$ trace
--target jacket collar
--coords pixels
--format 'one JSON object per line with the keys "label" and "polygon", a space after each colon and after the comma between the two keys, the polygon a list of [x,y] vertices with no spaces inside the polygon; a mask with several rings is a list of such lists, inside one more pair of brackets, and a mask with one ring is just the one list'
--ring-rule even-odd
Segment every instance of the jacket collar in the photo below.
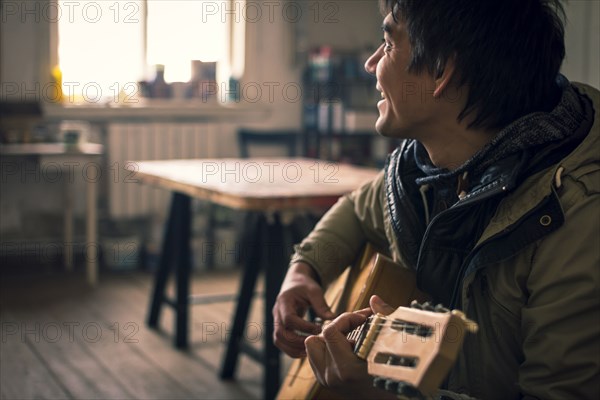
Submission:
{"label": "jacket collar", "polygon": [[[487,166],[472,182],[468,194],[458,202],[463,204],[484,199],[498,194],[513,192],[499,204],[498,210],[479,240],[481,242],[496,234],[521,218],[531,209],[542,202],[553,191],[552,183],[560,165],[567,169],[578,167],[582,161],[598,160],[597,155],[591,155],[598,143],[598,92],[588,87],[586,93],[592,93],[595,101],[596,117],[589,98],[569,84],[560,103],[577,101],[580,106],[572,106],[579,110],[568,118],[570,122],[565,123],[561,129],[557,128],[558,123],[553,126],[561,132],[567,127],[574,128],[574,132],[563,132],[566,139],[553,141],[544,145],[527,147],[511,153]],[[429,166],[423,167],[422,161],[417,158],[419,142],[408,140],[391,154],[385,168],[386,194],[388,209],[395,234],[410,264],[415,264],[424,228],[422,212],[416,205],[420,205],[418,183],[424,178],[430,179],[436,171]],[[452,177],[457,178],[457,174],[453,172],[447,174],[442,171],[433,180],[445,180]],[[538,127],[543,126],[540,115],[532,115],[529,121]],[[474,159],[484,158],[483,155],[490,155],[490,146],[480,152]],[[516,122],[510,126],[524,126],[524,119]],[[503,140],[510,141],[510,137],[505,132]],[[472,158],[465,166],[475,164]],[[596,122],[590,133],[590,127],[595,118]],[[577,127],[571,124],[578,118]],[[544,118],[554,120],[551,114]],[[559,107],[565,109],[564,105]]]}

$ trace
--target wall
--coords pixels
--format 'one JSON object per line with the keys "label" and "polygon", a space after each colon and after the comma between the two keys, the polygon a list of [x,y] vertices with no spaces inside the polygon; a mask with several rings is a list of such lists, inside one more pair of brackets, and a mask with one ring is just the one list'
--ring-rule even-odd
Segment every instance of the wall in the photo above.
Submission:
{"label": "wall", "polygon": [[31,19],[25,23],[20,23],[12,18],[5,17],[5,12],[8,10],[6,5],[0,2],[2,17],[0,25],[0,78],[3,83],[9,81],[33,83],[37,77],[37,70],[34,71],[34,67],[38,64],[38,58],[37,51],[38,47],[37,38],[37,32],[35,22]]}
{"label": "wall", "polygon": [[[307,93],[298,93],[297,89],[302,87],[301,76],[308,50],[326,44],[341,50],[360,50],[378,45],[381,34],[380,26],[381,18],[376,3],[372,0],[311,0],[303,1],[282,0],[278,1],[261,1],[262,18],[253,18],[253,14],[246,18],[247,32],[246,49],[247,53],[245,73],[242,79],[242,87],[247,88],[249,97],[254,97],[253,87],[260,87],[262,91],[261,101],[271,108],[271,117],[264,121],[247,125],[253,128],[287,128],[296,129],[301,126],[301,110],[302,97]],[[234,135],[236,125],[224,124],[225,135]],[[221,154],[233,155],[225,145],[220,147]],[[273,96],[270,97],[269,88],[273,88]]]}
{"label": "wall", "polygon": [[[300,103],[293,98],[293,86],[299,84],[304,52],[315,46],[326,44],[339,49],[363,49],[377,45],[381,36],[379,12],[374,0],[314,0],[302,1],[281,0],[258,2],[262,13],[259,19],[247,16],[247,39],[246,48],[248,56],[243,80],[250,94],[253,85],[258,85],[262,90],[259,101],[272,107],[272,116],[257,126],[286,127],[297,127],[300,123]],[[6,84],[15,82],[29,89],[40,83],[48,82],[51,53],[49,31],[44,4],[51,0],[28,0],[8,1],[0,1],[2,8],[2,22],[0,26],[0,77],[2,84],[2,99],[6,98]],[[566,38],[567,56],[562,70],[570,79],[587,83],[600,88],[600,2],[593,0],[572,0],[566,4],[568,21]],[[265,84],[275,88],[273,99],[269,94],[269,87]],[[287,94],[282,91],[287,83],[289,89]]]}
{"label": "wall", "polygon": [[[298,128],[301,122],[301,97],[297,97],[294,88],[300,87],[302,68],[306,51],[315,46],[327,44],[339,49],[364,49],[378,45],[381,35],[381,18],[375,0],[309,0],[303,1],[283,0],[269,1],[263,0],[258,2],[262,11],[260,18],[246,18],[247,28],[246,44],[247,60],[242,82],[250,91],[254,86],[263,89],[257,101],[270,108],[271,116],[250,126],[258,128]],[[44,4],[51,0],[0,1],[2,7],[0,29],[0,80],[2,84],[0,100],[6,100],[6,83],[16,83],[30,89],[49,81],[49,70],[53,56],[50,47],[51,40],[48,19],[43,17]],[[566,7],[569,22],[567,26],[567,58],[562,70],[570,79],[589,83],[600,88],[600,42],[600,1],[571,0]],[[220,126],[220,133],[214,156],[236,156],[238,152],[235,142],[235,132],[240,124],[223,121]],[[45,204],[60,205],[60,198],[48,199]],[[269,87],[275,88],[272,96],[269,91]],[[16,18],[14,6],[18,6]],[[23,99],[23,92],[17,95]]]}
{"label": "wall", "polygon": [[587,83],[596,88],[600,88],[600,1],[596,0],[570,0],[565,6],[567,14],[566,45],[567,53],[566,58],[563,64],[562,71],[570,80]]}

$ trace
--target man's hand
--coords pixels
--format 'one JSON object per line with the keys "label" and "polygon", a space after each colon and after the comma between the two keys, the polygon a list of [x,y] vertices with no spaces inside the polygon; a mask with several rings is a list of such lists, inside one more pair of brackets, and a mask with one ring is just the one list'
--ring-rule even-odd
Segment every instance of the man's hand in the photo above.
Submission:
{"label": "man's hand", "polygon": [[324,328],[322,334],[310,336],[305,340],[306,350],[310,364],[317,379],[321,385],[336,389],[345,387],[350,388],[364,386],[368,387],[371,380],[367,373],[367,364],[353,353],[353,344],[345,338],[348,333],[365,322],[367,317],[372,311],[368,308],[357,312],[342,314]]}
{"label": "man's hand", "polygon": [[299,262],[294,264],[289,268],[276,301],[273,309],[274,323],[274,342],[277,347],[292,357],[306,356],[304,342],[306,335],[299,335],[298,332],[303,332],[307,334],[316,334],[320,332],[320,326],[311,323],[302,318],[310,306],[316,315],[324,320],[332,320],[335,316],[325,302],[323,290],[316,280],[316,275],[313,269],[307,264]]}
{"label": "man's hand", "polygon": [[369,308],[352,313],[344,313],[324,328],[322,334],[310,336],[305,340],[306,350],[310,364],[316,377],[320,384],[340,392],[347,398],[364,398],[374,396],[379,399],[385,397],[396,398],[391,394],[372,387],[372,377],[367,374],[367,363],[356,356],[353,351],[353,344],[345,336],[354,329],[364,323],[367,317],[374,312],[388,315],[395,309],[386,304],[377,296],[371,296]]}

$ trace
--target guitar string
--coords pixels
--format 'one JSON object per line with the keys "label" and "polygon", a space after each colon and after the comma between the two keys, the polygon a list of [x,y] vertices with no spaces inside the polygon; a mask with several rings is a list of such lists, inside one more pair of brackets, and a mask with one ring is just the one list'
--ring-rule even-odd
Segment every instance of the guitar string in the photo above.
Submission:
{"label": "guitar string", "polygon": [[[356,328],[346,334],[346,338],[349,340],[356,341],[363,333],[365,326],[376,326],[383,327],[390,321],[392,321],[392,325],[399,331],[404,331],[410,334],[416,334],[415,332],[420,329],[430,329],[429,335],[432,335],[437,328],[434,326],[414,322],[398,320],[398,318],[381,315],[377,316],[377,321],[375,325],[367,320]],[[447,311],[439,312],[428,310],[423,311],[435,312],[438,314],[445,314],[451,311]],[[324,321],[321,326],[323,327],[327,326],[332,321]],[[468,331],[468,321],[462,321]],[[376,315],[373,315],[368,318],[374,319]],[[438,323],[435,325],[439,327]]]}
{"label": "guitar string", "polygon": [[[380,315],[376,317],[378,318],[386,321],[393,320],[391,321],[399,320],[398,318],[394,317],[393,318],[389,316]],[[330,320],[322,322],[323,326],[325,326],[332,322],[333,321]],[[446,314],[446,312],[442,312],[428,311],[437,314],[435,315]],[[366,318],[369,318],[377,316],[374,314]]]}
{"label": "guitar string", "polygon": [[351,341],[356,341],[365,333],[365,329],[368,325],[370,330],[370,327],[376,326],[382,327],[386,325],[388,321],[392,321],[391,325],[399,331],[405,332],[409,334],[413,334],[418,335],[417,331],[420,329],[430,329],[426,336],[432,336],[436,328],[431,326],[426,325],[413,323],[406,321],[401,323],[397,323],[398,319],[387,318],[385,315],[379,318],[384,321],[374,324],[372,324],[367,321],[351,331],[346,335],[346,338]]}

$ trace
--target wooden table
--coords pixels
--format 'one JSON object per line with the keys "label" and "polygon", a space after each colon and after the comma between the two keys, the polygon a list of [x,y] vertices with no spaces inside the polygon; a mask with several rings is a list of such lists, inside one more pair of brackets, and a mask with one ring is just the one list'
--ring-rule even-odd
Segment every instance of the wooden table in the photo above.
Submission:
{"label": "wooden table", "polygon": [[[223,159],[136,161],[128,163],[128,169],[136,172],[136,177],[143,183],[159,186],[173,192],[171,207],[162,247],[161,260],[156,276],[147,323],[151,327],[157,327],[162,304],[171,305],[176,311],[175,347],[182,348],[188,347],[188,308],[191,303],[189,293],[190,257],[190,198],[204,199],[218,204],[249,212],[243,248],[244,268],[240,290],[227,349],[220,373],[221,379],[233,378],[240,350],[263,363],[265,398],[274,398],[279,387],[280,371],[280,357],[272,339],[273,325],[272,309],[288,263],[285,257],[283,222],[294,213],[328,209],[340,197],[374,178],[379,170],[304,158],[251,158],[247,159]],[[243,341],[243,334],[258,275],[261,269],[265,271],[264,343],[264,352],[260,353]],[[177,277],[175,300],[165,297],[166,282],[174,263]]]}
{"label": "wooden table", "polygon": [[84,175],[89,166],[90,173],[95,175],[85,176],[86,184],[86,244],[85,253],[86,261],[87,281],[92,286],[96,286],[98,279],[98,256],[99,252],[97,240],[97,187],[101,172],[101,165],[99,159],[103,152],[103,146],[99,144],[89,143],[67,146],[63,143],[35,143],[33,144],[16,144],[0,145],[0,156],[5,157],[35,157],[40,166],[51,165],[55,168],[64,169],[69,174],[66,187],[64,225],[64,260],[67,271],[73,269],[74,204],[74,178],[73,174],[75,169],[82,169]]}

